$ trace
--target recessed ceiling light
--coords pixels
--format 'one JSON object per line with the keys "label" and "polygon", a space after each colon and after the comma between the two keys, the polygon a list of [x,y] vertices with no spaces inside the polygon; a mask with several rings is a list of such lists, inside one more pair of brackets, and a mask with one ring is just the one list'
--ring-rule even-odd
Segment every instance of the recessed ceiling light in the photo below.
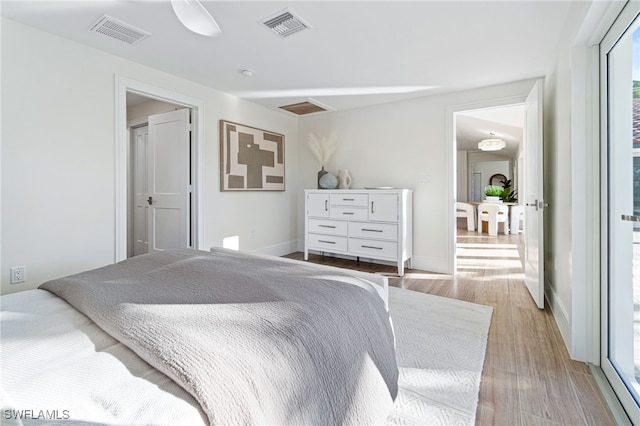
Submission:
{"label": "recessed ceiling light", "polygon": [[251,77],[254,75],[254,71],[251,69],[245,68],[247,69],[243,69],[239,72],[244,76],[247,77]]}

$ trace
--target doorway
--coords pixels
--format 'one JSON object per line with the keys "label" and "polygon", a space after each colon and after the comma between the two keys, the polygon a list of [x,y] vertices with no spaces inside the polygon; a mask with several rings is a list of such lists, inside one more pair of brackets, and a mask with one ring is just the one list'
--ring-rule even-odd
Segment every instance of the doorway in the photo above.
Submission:
{"label": "doorway", "polygon": [[[458,207],[473,209],[475,225],[478,225],[476,210],[478,205],[486,199],[485,189],[489,186],[498,187],[502,192],[500,203],[509,208],[518,202],[518,194],[522,192],[521,181],[518,171],[521,168],[518,163],[522,153],[524,120],[524,109],[522,104],[495,107],[455,112],[455,133],[457,177],[457,188],[456,199]],[[501,231],[507,230],[508,234],[519,235],[521,231],[521,222],[518,217],[517,223],[511,223],[507,220],[499,225]],[[501,149],[485,150],[480,149],[479,142],[490,137],[505,144]],[[457,217],[456,236],[463,230],[469,231],[470,227],[466,225],[467,218]],[[456,269],[460,270],[460,265],[456,264]],[[466,236],[472,237],[465,231]],[[456,212],[456,216],[462,216]]]}
{"label": "doorway", "polygon": [[127,95],[132,94],[180,106],[191,110],[191,153],[189,163],[191,180],[189,190],[191,201],[191,210],[189,216],[191,242],[190,246],[197,249],[202,249],[203,239],[203,227],[201,223],[203,216],[202,188],[203,176],[202,160],[204,137],[200,127],[204,120],[204,101],[142,82],[122,77],[116,76],[116,91],[115,95],[116,105],[116,163],[115,236],[114,261],[118,262],[126,259],[129,253],[129,229],[131,222],[129,205],[131,196],[129,185],[131,137],[127,120]]}
{"label": "doorway", "polygon": [[[518,199],[506,212],[503,205],[498,209],[503,211],[503,220],[519,225],[510,229],[515,230],[520,228],[520,212],[524,212],[524,222],[528,228],[522,233],[530,235],[524,238],[523,254],[527,286],[537,306],[542,309],[544,305],[544,266],[542,253],[544,241],[542,237],[544,226],[543,216],[544,212],[542,160],[542,123],[543,81],[537,80],[527,95],[447,108],[447,127],[452,145],[448,163],[450,170],[449,190],[453,196],[449,208],[449,217],[453,221],[449,227],[450,243],[449,258],[450,274],[455,274],[457,270],[457,202],[462,201],[471,204],[480,202],[470,200],[473,191],[477,194],[477,182],[479,170],[473,170],[473,157],[479,152],[480,144],[506,151],[508,136],[499,130],[495,132],[487,124],[487,115],[494,114],[501,109],[507,111],[510,107],[519,112],[520,134],[520,143],[509,157],[509,170],[503,173],[499,172],[490,175],[504,175],[511,186],[510,190],[516,190]],[[468,176],[468,193],[456,194],[456,176]],[[470,129],[478,128],[478,135],[471,130],[459,129],[458,124],[467,120]],[[488,158],[487,161],[505,160],[505,158]],[[466,150],[461,150],[466,137],[467,141]],[[460,173],[459,168],[466,168],[466,173]],[[466,159],[461,165],[460,158]]]}

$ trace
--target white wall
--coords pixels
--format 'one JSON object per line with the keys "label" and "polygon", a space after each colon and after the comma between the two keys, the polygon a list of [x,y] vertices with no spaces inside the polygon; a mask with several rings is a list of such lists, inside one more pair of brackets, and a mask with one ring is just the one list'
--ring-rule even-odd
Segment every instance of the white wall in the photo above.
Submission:
{"label": "white wall", "polygon": [[[205,105],[204,188],[204,238],[201,248],[222,244],[223,238],[233,235],[240,236],[240,248],[281,254],[292,251],[297,241],[297,199],[296,168],[298,124],[295,118],[179,78],[34,29],[3,18],[1,25],[2,95],[2,229],[1,292],[7,293],[36,287],[45,280],[112,263],[115,255],[115,97],[114,76],[118,75],[203,100]],[[226,119],[284,134],[286,139],[286,191],[265,193],[219,193],[219,119]],[[9,286],[9,267],[26,265],[27,283]]]}
{"label": "white wall", "polygon": [[563,39],[559,43],[559,50],[555,67],[547,74],[545,84],[545,147],[545,198],[549,205],[546,212],[545,255],[545,274],[547,298],[572,359],[600,364],[600,316],[599,303],[600,279],[599,164],[600,160],[598,70],[597,46],[624,2],[574,2],[571,8]]}
{"label": "white wall", "polygon": [[[449,267],[448,253],[452,251],[453,239],[449,240],[448,226],[454,222],[447,214],[448,203],[452,203],[455,195],[447,193],[448,182],[455,172],[455,164],[447,165],[453,141],[447,139],[447,107],[471,104],[485,101],[526,95],[534,83],[529,80],[468,91],[422,98],[354,110],[322,114],[301,119],[299,137],[301,145],[305,144],[310,131],[320,136],[328,136],[334,130],[338,137],[338,147],[335,155],[328,165],[328,170],[336,172],[340,169],[349,169],[353,179],[353,188],[361,188],[365,186],[389,186],[414,189],[414,267],[437,272],[446,272]],[[303,188],[311,188],[315,186],[316,171],[321,167],[306,146],[300,146],[299,179]],[[299,235],[303,235],[303,208],[301,199],[298,218]],[[431,176],[431,183],[418,184],[420,174]]]}
{"label": "white wall", "polygon": [[555,71],[547,76],[545,83],[544,156],[544,175],[545,179],[544,198],[549,205],[545,210],[545,293],[561,330],[566,339],[570,339],[571,297],[571,285],[572,275],[571,271],[572,253],[570,217],[567,213],[571,211],[571,149],[569,143],[562,143],[571,139],[570,118],[570,102],[571,98],[570,85],[569,60],[561,57]]}
{"label": "white wall", "polygon": [[185,108],[184,106],[169,103],[154,99],[149,99],[149,100],[138,104],[127,107],[127,121],[129,122],[133,120],[139,121],[140,120],[148,120],[148,116],[167,112]]}
{"label": "white wall", "polygon": [[469,199],[468,170],[468,151],[464,150],[457,150],[456,153],[456,186],[457,188],[456,201],[463,202],[467,202]]}
{"label": "white wall", "polygon": [[[495,174],[502,174],[509,179],[513,178],[511,163],[511,159],[501,156],[497,154],[481,152],[470,152],[468,155],[468,184],[469,192],[468,196],[471,201],[479,201],[485,198],[484,197],[483,193],[478,200],[472,200],[473,177],[474,173],[482,173],[482,182],[481,187],[483,188],[489,185],[489,179]],[[502,186],[499,182],[497,186]]]}

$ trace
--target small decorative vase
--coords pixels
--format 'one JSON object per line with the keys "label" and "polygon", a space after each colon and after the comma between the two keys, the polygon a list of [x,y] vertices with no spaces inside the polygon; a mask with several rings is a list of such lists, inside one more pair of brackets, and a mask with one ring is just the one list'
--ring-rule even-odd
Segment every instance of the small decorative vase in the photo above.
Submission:
{"label": "small decorative vase", "polygon": [[317,174],[317,189],[323,189],[320,184],[320,181],[322,177],[328,173],[327,170],[326,172],[323,165],[322,168]]}
{"label": "small decorative vase", "polygon": [[326,173],[320,178],[319,185],[321,189],[336,189],[338,186],[338,178],[334,175],[331,173]]}
{"label": "small decorative vase", "polygon": [[345,170],[339,170],[338,175],[338,183],[339,181],[338,188],[341,189],[349,189],[351,185],[352,181],[351,177],[348,170],[344,169]]}

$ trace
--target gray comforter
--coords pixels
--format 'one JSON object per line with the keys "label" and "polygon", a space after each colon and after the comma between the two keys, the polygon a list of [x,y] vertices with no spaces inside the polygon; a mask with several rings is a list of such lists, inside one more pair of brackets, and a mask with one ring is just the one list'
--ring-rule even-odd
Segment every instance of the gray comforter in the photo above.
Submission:
{"label": "gray comforter", "polygon": [[201,405],[212,425],[272,424],[323,425],[384,423],[397,393],[397,370],[391,326],[383,302],[366,281],[350,284],[319,275],[319,270],[311,266],[235,254],[178,250],[143,255],[109,266],[45,283],[41,287],[61,297],[153,366],[169,376],[193,395]]}

